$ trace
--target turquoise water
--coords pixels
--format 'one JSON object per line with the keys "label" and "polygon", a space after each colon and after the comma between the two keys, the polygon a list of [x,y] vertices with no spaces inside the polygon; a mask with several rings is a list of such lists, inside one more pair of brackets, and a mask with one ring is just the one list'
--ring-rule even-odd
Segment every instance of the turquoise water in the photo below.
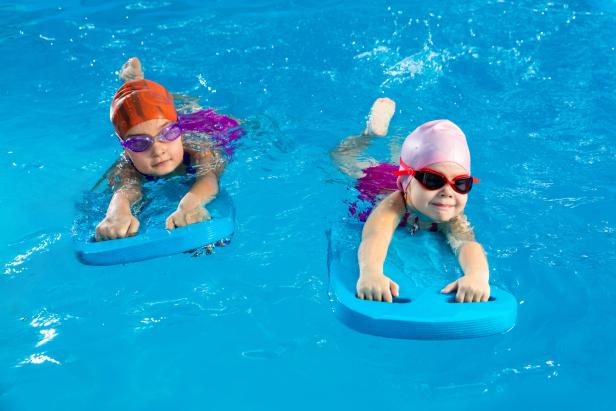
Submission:
{"label": "turquoise water", "polygon": [[[0,179],[1,235],[0,325],[0,409],[264,409],[401,408],[405,409],[576,408],[610,409],[611,368],[616,365],[613,301],[616,293],[614,204],[616,21],[609,2],[397,2],[328,2],[266,1],[226,3],[83,1],[0,4],[1,100]],[[473,171],[480,179],[466,209],[489,256],[493,280],[519,299],[518,325],[507,334],[475,340],[430,342],[390,340],[359,334],[339,324],[332,312],[328,292],[325,231],[346,216],[346,201],[353,198],[352,180],[339,173],[327,154],[343,137],[361,130],[374,97],[395,98],[399,108],[392,123],[392,140],[399,141],[422,121],[448,117],[466,131],[473,155]],[[129,56],[141,57],[147,76],[175,91],[199,97],[202,104],[244,120],[247,132],[221,182],[236,202],[238,227],[231,243],[197,259],[182,255],[123,266],[91,267],[79,264],[73,255],[72,228],[85,194],[120,152],[107,117],[110,98],[119,84],[114,73]],[[429,238],[419,239],[428,266],[435,266],[435,278],[454,274],[455,266],[445,249]],[[387,140],[376,140],[371,155],[387,160]]]}

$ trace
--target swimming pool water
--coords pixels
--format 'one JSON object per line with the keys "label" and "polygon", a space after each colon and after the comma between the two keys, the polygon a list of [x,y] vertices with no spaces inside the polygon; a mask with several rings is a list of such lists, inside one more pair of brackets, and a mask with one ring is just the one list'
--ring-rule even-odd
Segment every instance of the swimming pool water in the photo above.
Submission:
{"label": "swimming pool water", "polygon": [[[614,205],[616,21],[610,2],[480,1],[460,2],[363,2],[252,1],[214,2],[73,0],[0,4],[1,97],[0,181],[1,239],[0,263],[0,410],[55,409],[351,409],[400,408],[404,409],[575,408],[611,409],[616,332],[613,304],[616,294]],[[423,121],[449,117],[466,132],[473,156],[473,171],[480,179],[466,210],[489,256],[493,281],[511,291],[520,302],[517,326],[505,335],[461,341],[402,341],[363,335],[346,328],[333,315],[328,294],[326,229],[347,216],[346,201],[354,198],[353,181],[336,170],[327,153],[344,137],[360,131],[374,97],[393,97],[398,106],[390,137],[397,142]],[[74,258],[71,230],[84,196],[119,153],[108,118],[109,100],[119,84],[114,73],[129,56],[141,57],[147,76],[174,91],[200,97],[201,103],[244,120],[247,132],[221,182],[236,203],[238,228],[231,243],[197,259],[184,255],[114,267],[84,267]],[[427,247],[425,263],[452,276],[456,269],[447,251],[428,238],[417,240]],[[387,161],[388,139],[376,140],[369,153]]]}

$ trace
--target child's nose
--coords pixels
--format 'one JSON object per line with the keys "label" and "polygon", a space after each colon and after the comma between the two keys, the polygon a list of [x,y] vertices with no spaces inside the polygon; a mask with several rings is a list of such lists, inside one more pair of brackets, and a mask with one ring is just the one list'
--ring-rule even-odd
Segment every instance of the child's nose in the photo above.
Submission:
{"label": "child's nose", "polygon": [[153,145],[152,148],[152,153],[155,155],[160,155],[165,153],[165,144],[157,140]]}
{"label": "child's nose", "polygon": [[445,186],[443,187],[439,193],[440,196],[449,197],[453,197],[454,194],[453,189],[449,184],[445,184]]}

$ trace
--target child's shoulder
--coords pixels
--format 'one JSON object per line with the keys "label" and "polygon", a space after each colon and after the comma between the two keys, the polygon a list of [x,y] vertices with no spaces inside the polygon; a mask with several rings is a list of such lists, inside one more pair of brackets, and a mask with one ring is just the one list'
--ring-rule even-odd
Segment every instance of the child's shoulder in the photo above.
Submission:
{"label": "child's shoulder", "polygon": [[405,202],[401,192],[399,191],[393,191],[384,197],[379,204],[375,207],[374,211],[382,215],[395,215],[401,219],[407,212],[407,210]]}

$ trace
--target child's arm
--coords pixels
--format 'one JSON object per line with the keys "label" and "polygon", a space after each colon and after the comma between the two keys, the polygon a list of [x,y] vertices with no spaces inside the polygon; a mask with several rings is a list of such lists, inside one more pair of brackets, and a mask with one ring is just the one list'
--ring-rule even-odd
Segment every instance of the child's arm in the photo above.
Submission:
{"label": "child's arm", "polygon": [[383,268],[389,245],[394,232],[400,222],[405,211],[404,200],[398,191],[389,195],[373,210],[364,226],[362,233],[362,240],[358,252],[358,260],[360,273],[356,288],[357,296],[362,299],[390,302],[399,295],[399,285],[383,274]]}
{"label": "child's arm", "polygon": [[199,177],[188,192],[181,200],[177,208],[166,220],[166,229],[172,229],[210,219],[209,212],[203,206],[212,200],[218,193],[218,177],[213,172]]}
{"label": "child's arm", "polygon": [[224,162],[217,151],[203,147],[198,150],[187,148],[186,151],[191,155],[191,162],[197,170],[197,177],[195,182],[187,194],[181,200],[177,208],[166,220],[166,229],[172,229],[210,219],[209,212],[203,206],[215,198],[219,191],[218,178],[224,167]]}
{"label": "child's arm", "polygon": [[464,275],[460,278],[444,287],[441,291],[445,293],[456,291],[456,302],[484,302],[488,301],[490,295],[489,278],[489,269],[487,260],[482,245],[475,240],[474,233],[465,215],[463,214],[452,221],[444,225],[444,231],[451,246],[457,256]]}
{"label": "child's arm", "polygon": [[114,193],[108,207],[105,218],[96,226],[96,240],[101,241],[127,237],[137,234],[139,226],[139,221],[131,214],[131,206],[142,198],[141,189],[141,177],[131,164],[122,158],[116,162],[108,173],[109,183]]}

